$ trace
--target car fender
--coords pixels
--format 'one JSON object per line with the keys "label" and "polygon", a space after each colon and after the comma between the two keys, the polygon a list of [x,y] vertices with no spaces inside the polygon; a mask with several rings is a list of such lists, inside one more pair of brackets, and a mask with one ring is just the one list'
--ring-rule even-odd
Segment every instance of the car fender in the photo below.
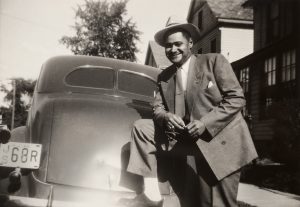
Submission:
{"label": "car fender", "polygon": [[16,128],[11,131],[11,137],[10,141],[13,142],[20,142],[24,143],[30,141],[27,138],[28,133],[27,131],[27,127],[25,126],[21,126]]}
{"label": "car fender", "polygon": [[[1,174],[0,187],[0,193],[4,193],[5,194],[10,193],[10,185],[9,176],[11,172],[15,170],[15,168],[6,167],[2,167],[0,170]],[[11,137],[9,141],[10,142],[20,142],[24,143],[29,142],[27,134],[27,127],[25,126],[21,126],[16,128],[11,131]],[[20,189],[18,189],[15,193],[13,190],[14,195],[20,195],[27,196],[28,194],[28,175],[30,171],[31,170],[21,169],[21,173],[22,175],[21,180],[21,184]]]}

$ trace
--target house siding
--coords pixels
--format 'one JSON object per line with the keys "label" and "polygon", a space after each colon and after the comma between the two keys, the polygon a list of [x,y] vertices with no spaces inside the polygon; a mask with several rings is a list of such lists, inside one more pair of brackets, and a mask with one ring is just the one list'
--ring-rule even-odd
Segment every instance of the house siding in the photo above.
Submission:
{"label": "house siding", "polygon": [[251,110],[251,115],[253,118],[253,126],[252,135],[254,140],[256,141],[260,141],[271,140],[273,135],[272,124],[275,122],[272,120],[259,120],[260,114],[261,98],[260,100],[262,90],[261,89],[262,75],[262,71],[258,70],[252,70],[255,68],[261,68],[262,66],[260,62],[257,63],[254,63],[250,68],[250,98],[251,102],[246,104],[249,104],[250,112]]}
{"label": "house siding", "polygon": [[[272,126],[275,120],[261,120],[260,114],[261,102],[260,104],[263,89],[262,88],[263,81],[262,79],[263,61],[260,61],[253,69],[252,76],[251,91],[251,101],[252,99],[251,108],[251,113],[254,118],[253,129],[254,127],[253,133],[255,140],[271,140],[274,134]],[[268,40],[268,35],[269,29],[268,24],[269,12],[270,4],[260,4],[255,7],[254,18],[255,31],[254,34],[254,50],[256,51],[264,48],[277,41],[272,41]],[[279,7],[279,12],[281,15],[279,19],[280,24],[279,25],[279,39],[283,38],[293,31],[291,28],[287,28],[287,33],[282,31],[282,27],[283,29],[285,24],[292,24],[292,5],[287,5]],[[271,54],[268,56],[276,55],[280,57],[282,52],[278,50],[278,54]],[[282,15],[283,13],[289,14],[287,17]],[[299,58],[297,58],[297,63],[299,63]],[[282,19],[286,17],[288,19]],[[298,82],[300,80],[298,77]],[[296,53],[299,54],[299,52]]]}
{"label": "house siding", "polygon": [[272,41],[268,40],[270,31],[270,23],[267,21],[270,17],[270,4],[261,4],[254,6],[254,25],[255,29],[254,36],[255,41],[254,44],[254,50],[256,51],[267,46],[272,43],[277,41],[294,32],[295,28],[297,28],[296,24],[297,14],[296,16],[297,11],[297,7],[294,1],[279,1],[279,8],[278,12],[280,14],[278,19],[279,23],[279,31],[278,38]]}
{"label": "house siding", "polygon": [[198,11],[194,13],[190,22],[197,26],[199,25],[198,18],[199,13],[202,11],[203,18],[202,19],[202,28],[200,30],[200,35],[202,39],[206,34],[207,33],[215,27],[216,27],[218,23],[217,19],[214,15],[210,8],[209,7],[207,3],[206,3],[201,7],[200,7]]}
{"label": "house siding", "polygon": [[[199,25],[199,13],[201,12],[203,16],[202,21],[202,27],[200,31],[200,41],[194,44],[192,51],[194,53],[199,53],[200,50],[202,54],[214,52],[223,54],[230,62],[234,61],[240,58],[253,52],[253,28],[244,28],[243,30],[241,25],[237,25],[233,27],[225,24],[220,23],[218,18],[211,8],[207,2],[195,1],[193,13],[192,15],[189,15],[189,22],[190,22],[197,26]],[[212,51],[211,45],[213,40],[216,40],[216,50]]]}
{"label": "house siding", "polygon": [[157,67],[157,65],[155,61],[154,62],[154,57],[152,53],[151,52],[149,59],[149,64],[150,66]]}
{"label": "house siding", "polygon": [[221,40],[220,47],[221,45],[220,53],[224,55],[229,61],[230,62],[234,61],[250,54],[253,52],[253,30],[251,29],[246,29],[230,28],[222,27],[220,28],[221,34]]}
{"label": "house siding", "polygon": [[[211,49],[210,44],[213,39],[216,39],[216,48],[217,52],[220,52],[220,39],[221,41],[220,35],[220,31],[217,26],[218,24],[217,18],[214,15],[212,11],[209,7],[207,3],[204,3],[201,8],[200,5],[195,5],[195,7],[199,7],[198,11],[194,13],[190,21],[195,25],[197,26],[199,25],[198,18],[200,12],[202,12],[203,17],[202,20],[202,27],[200,30],[200,41],[194,44],[194,46],[192,50],[193,53],[198,53],[198,52],[200,48],[202,49],[202,53],[210,53]],[[201,1],[197,1],[198,4]]]}
{"label": "house siding", "polygon": [[252,118],[252,131],[253,139],[258,143],[272,140],[274,136],[274,125],[275,120],[268,117],[264,117],[262,114],[264,103],[266,90],[264,80],[264,62],[267,58],[275,56],[277,61],[276,66],[277,70],[276,89],[275,94],[279,94],[277,98],[282,96],[288,93],[289,88],[281,87],[286,83],[282,83],[280,77],[282,66],[282,54],[293,49],[296,51],[296,92],[292,98],[300,98],[300,39],[299,33],[300,31],[300,21],[295,18],[300,11],[300,3],[295,1],[279,1],[281,4],[279,8],[279,33],[278,38],[270,39],[269,26],[270,26],[269,19],[269,11],[271,0],[270,2],[256,1],[253,6],[254,10],[254,53],[246,57],[232,63],[234,69],[238,75],[240,70],[246,67],[250,67],[250,87],[249,91],[250,101],[246,103]]}
{"label": "house siding", "polygon": [[210,45],[212,40],[216,39],[216,49],[219,54],[220,52],[220,47],[221,37],[221,33],[219,29],[217,27],[200,40],[199,42],[195,44],[192,50],[193,53],[198,53],[198,51],[201,47],[202,48],[202,52],[203,54],[212,52],[211,51],[211,45]]}

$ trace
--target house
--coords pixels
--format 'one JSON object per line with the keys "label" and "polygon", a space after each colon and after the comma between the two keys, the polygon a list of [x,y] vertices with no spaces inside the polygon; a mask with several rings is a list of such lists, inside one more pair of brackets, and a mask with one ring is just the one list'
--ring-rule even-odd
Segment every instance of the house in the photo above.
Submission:
{"label": "house", "polygon": [[221,53],[231,62],[241,58],[253,52],[253,14],[251,9],[242,7],[242,5],[245,0],[192,0],[190,6],[187,17],[187,21],[199,27],[201,34],[201,38],[199,42],[193,46],[193,53]]}
{"label": "house", "polygon": [[154,41],[149,41],[149,43],[146,55],[145,64],[146,65],[147,65],[163,69],[171,65],[172,64],[166,57],[164,48],[158,44]]}
{"label": "house", "polygon": [[[201,34],[201,38],[199,42],[195,44],[192,50],[194,54],[201,53],[199,54],[206,53],[216,52],[222,54],[231,62],[241,58],[253,52],[253,13],[251,8],[245,8],[241,6],[245,0],[191,0],[191,1],[187,17],[188,22],[193,24],[199,27]],[[164,49],[155,42],[150,40],[146,56],[145,64],[160,68],[165,68],[171,64],[169,60],[165,56]]]}
{"label": "house", "polygon": [[[274,115],[271,109],[277,103],[281,103],[285,101],[300,99],[300,33],[299,35],[300,21],[298,16],[300,12],[300,1],[296,0],[248,0],[244,3],[243,7],[253,9],[254,13],[254,53],[231,63],[244,89],[247,101],[247,105],[244,111],[245,115],[251,115],[253,128],[252,132],[254,139],[258,146],[267,146],[270,140],[274,139]],[[278,113],[284,113],[283,111]]]}

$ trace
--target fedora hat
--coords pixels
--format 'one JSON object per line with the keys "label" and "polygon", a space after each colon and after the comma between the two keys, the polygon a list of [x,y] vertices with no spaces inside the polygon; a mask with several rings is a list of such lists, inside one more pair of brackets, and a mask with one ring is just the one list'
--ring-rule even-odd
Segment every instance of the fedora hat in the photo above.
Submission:
{"label": "fedora hat", "polygon": [[199,40],[200,36],[200,32],[199,28],[192,24],[187,22],[187,21],[175,16],[172,16],[168,18],[165,28],[157,32],[154,37],[155,40],[159,45],[164,46],[165,36],[166,33],[171,30],[175,30],[175,32],[177,28],[178,30],[182,29],[186,31],[190,34],[193,41],[195,43]]}

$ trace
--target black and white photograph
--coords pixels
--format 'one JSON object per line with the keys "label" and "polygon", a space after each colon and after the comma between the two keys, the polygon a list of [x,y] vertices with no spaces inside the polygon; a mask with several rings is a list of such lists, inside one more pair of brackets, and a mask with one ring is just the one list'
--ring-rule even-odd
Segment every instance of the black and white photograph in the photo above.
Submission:
{"label": "black and white photograph", "polygon": [[300,207],[300,0],[0,0],[0,207]]}

